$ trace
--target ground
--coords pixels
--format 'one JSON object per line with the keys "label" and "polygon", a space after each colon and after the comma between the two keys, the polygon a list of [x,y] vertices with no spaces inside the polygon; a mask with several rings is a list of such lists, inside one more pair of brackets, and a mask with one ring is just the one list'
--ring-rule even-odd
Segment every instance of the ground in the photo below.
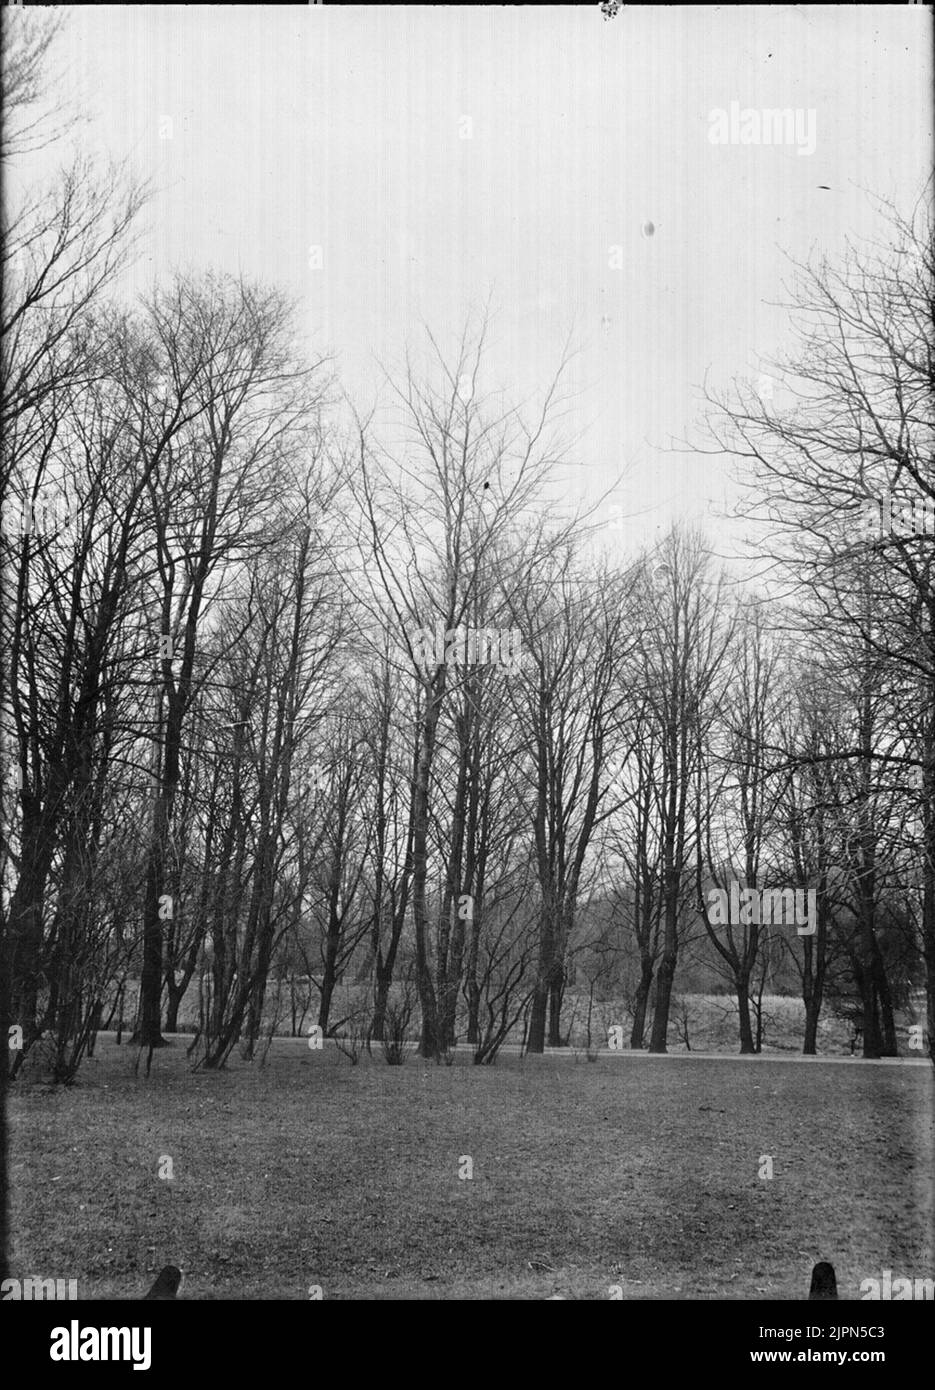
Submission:
{"label": "ground", "polygon": [[881,1275],[931,1276],[935,1269],[932,1226],[933,1075],[927,1064],[626,1054],[597,1060],[503,1056],[494,1067],[474,1067],[464,1053],[448,1068],[410,1057],[401,1068],[366,1059],[354,1068],[330,1046],[313,1052],[299,1040],[275,1040],[264,1067],[234,1058],[222,1073],[192,1073],[182,1041],[156,1054],[150,1079],[132,1075],[135,1051],[106,1037],[71,1089],[18,1083],[11,1098],[12,1274],[78,1279],[80,1298],[139,1297],[163,1264],[179,1265],[188,1297],[308,1299],[313,1285],[327,1298],[608,1298],[614,1285],[628,1298],[804,1298],[814,1261],[832,1260],[843,1297],[858,1298],[860,1280]]}

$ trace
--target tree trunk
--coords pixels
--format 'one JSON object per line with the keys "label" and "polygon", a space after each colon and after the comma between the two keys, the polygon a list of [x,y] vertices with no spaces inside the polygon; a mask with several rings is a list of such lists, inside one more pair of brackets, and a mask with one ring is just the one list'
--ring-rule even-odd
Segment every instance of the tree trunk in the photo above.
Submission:
{"label": "tree trunk", "polygon": [[138,1029],[132,1040],[140,1046],[158,1048],[167,1045],[161,1033],[161,1004],[163,981],[163,936],[160,915],[160,900],[163,888],[169,813],[167,791],[160,789],[155,809],[148,856],[145,886],[143,932],[143,961],[140,983],[140,1016]]}
{"label": "tree trunk", "polygon": [[170,977],[166,982],[166,990],[167,994],[165,1016],[165,1032],[172,1034],[178,1033],[178,1012],[189,982],[190,977],[178,983]]}
{"label": "tree trunk", "polygon": [[735,979],[739,1019],[740,1051],[743,1056],[755,1053],[756,1049],[751,1024],[749,990],[749,977],[742,973],[738,973]]}
{"label": "tree trunk", "polygon": [[857,878],[860,971],[859,976],[863,1017],[863,1057],[870,1059],[880,1058],[882,1045],[880,1036],[876,989],[874,982],[876,857],[876,841],[872,819],[873,731],[873,704],[870,678],[864,678],[858,712],[860,749],[858,803],[858,852],[859,858]]}
{"label": "tree trunk", "polygon": [[329,921],[325,944],[325,952],[318,1018],[318,1023],[324,1037],[327,1033],[330,1012],[334,991],[337,981],[337,965],[340,936],[340,921],[332,914]]}
{"label": "tree trunk", "polygon": [[[474,914],[471,923],[470,937],[465,975],[464,993],[467,1005],[467,1043],[476,1046],[480,1040],[480,1022],[481,990],[477,980],[480,933],[482,913],[480,890],[474,905]],[[478,889],[482,889],[484,868],[480,867]]]}
{"label": "tree trunk", "polygon": [[391,925],[390,939],[385,957],[379,942],[376,949],[374,1007],[369,1033],[369,1040],[383,1042],[387,1008],[404,918],[407,895],[404,890],[398,909]]}
{"label": "tree trunk", "polygon": [[[812,938],[805,938],[804,947],[803,990],[803,1001],[805,1005],[805,1024],[803,1046],[803,1055],[817,1055],[817,1033],[823,998],[824,968],[824,951],[819,943],[813,943]],[[822,924],[819,919],[818,933],[822,932]]]}
{"label": "tree trunk", "polygon": [[877,941],[874,936],[873,975],[873,982],[879,1004],[879,1008],[882,1027],[881,1055],[892,1057],[899,1056],[892,996],[883,958]]}
{"label": "tree trunk", "polygon": [[544,1052],[548,1003],[548,982],[542,978],[537,978],[532,997],[530,1012],[526,1052],[540,1054]]}
{"label": "tree trunk", "polygon": [[427,1058],[438,1058],[443,1048],[443,1040],[440,1034],[437,1001],[428,954],[427,874],[428,866],[429,789],[438,717],[444,690],[445,667],[441,665],[437,691],[434,683],[426,691],[426,708],[422,723],[414,792],[414,804],[412,850],[413,913],[416,956],[416,979],[421,1009],[420,1054]]}
{"label": "tree trunk", "polygon": [[[926,968],[927,1031],[929,1056],[935,1064],[935,677],[929,687],[929,716],[923,732],[922,803],[921,809],[922,829],[922,950]],[[928,633],[929,653],[935,649],[935,632],[930,618]]]}
{"label": "tree trunk", "polygon": [[392,971],[380,971],[378,968],[377,973],[373,1013],[370,1028],[370,1038],[374,1041],[381,1042],[383,1041],[388,998],[392,980]]}
{"label": "tree trunk", "polygon": [[558,1048],[566,1045],[561,1030],[561,1014],[565,983],[565,972],[564,965],[560,960],[556,960],[553,965],[548,991],[549,1009],[549,1017],[548,1046]]}
{"label": "tree trunk", "polygon": [[[668,867],[665,874],[665,922],[663,951],[658,971],[653,1024],[649,1051],[664,1054],[667,1050],[667,1038],[671,998],[678,953],[678,898],[680,886],[680,874],[677,868]],[[670,862],[674,858],[671,846],[665,851]]]}
{"label": "tree trunk", "polygon": [[862,919],[860,945],[861,966],[855,973],[861,997],[862,1012],[863,1056],[868,1059],[876,1059],[880,1057],[882,1044],[880,1035],[878,1001],[873,975],[873,926],[872,919],[868,922]]}
{"label": "tree trunk", "polygon": [[[161,1033],[161,1004],[164,970],[163,934],[161,900],[165,892],[166,869],[171,819],[180,773],[182,726],[185,702],[181,689],[166,688],[168,707],[163,748],[161,752],[161,767],[147,858],[143,930],[143,963],[140,985],[140,1021],[135,1041],[142,1047],[161,1047],[167,1045]],[[171,675],[166,679],[168,688]]]}
{"label": "tree trunk", "polygon": [[466,1040],[469,1045],[475,1046],[479,1043],[480,1035],[479,1013],[481,1000],[481,992],[475,979],[469,978],[466,985],[467,1003],[467,1031]]}
{"label": "tree trunk", "polygon": [[672,990],[677,958],[676,952],[665,949],[660,961],[657,976],[653,1024],[649,1051],[653,1053],[666,1053],[668,1024]]}
{"label": "tree trunk", "polygon": [[641,972],[634,1003],[633,1021],[630,1038],[630,1049],[641,1050],[644,1046],[644,1039],[646,1023],[646,1013],[654,975],[655,963],[653,957],[644,955],[641,959]]}
{"label": "tree trunk", "polygon": [[541,907],[539,929],[539,955],[536,979],[532,996],[526,1052],[540,1055],[544,1052],[554,946],[554,923],[551,902],[545,901]]}
{"label": "tree trunk", "polygon": [[6,928],[9,967],[4,973],[4,983],[9,991],[9,1019],[23,1028],[24,1048],[12,1055],[12,1068],[14,1075],[28,1045],[33,1039],[36,1025],[42,939],[42,909],[54,848],[54,836],[38,817],[26,830],[26,812],[24,807],[24,824],[20,874],[12,896]]}

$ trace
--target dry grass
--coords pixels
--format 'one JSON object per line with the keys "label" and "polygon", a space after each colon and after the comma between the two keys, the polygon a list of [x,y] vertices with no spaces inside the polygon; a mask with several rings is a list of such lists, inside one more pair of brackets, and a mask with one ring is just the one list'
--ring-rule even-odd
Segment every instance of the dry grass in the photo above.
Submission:
{"label": "dry grass", "polygon": [[[885,1268],[912,1275],[932,1274],[933,1083],[930,1069],[866,1064],[642,1057],[577,1066],[564,1059],[503,1057],[495,1068],[427,1066],[415,1058],[399,1069],[366,1060],[352,1069],[333,1048],[317,1052],[275,1042],[266,1069],[236,1061],[221,1074],[191,1074],[180,1045],[158,1053],[150,1081],[132,1077],[130,1052],[106,1038],[74,1089],[19,1086],[12,1097],[13,1273],[78,1278],[81,1297],[140,1296],[160,1265],[178,1263],[188,1297],[307,1298],[314,1284],[328,1297],[607,1297],[615,1284],[629,1297],[803,1297],[813,1261],[831,1259],[844,1297],[857,1297],[859,1282]],[[761,1155],[773,1156],[774,1179],[759,1178]],[[172,1181],[156,1176],[162,1156],[172,1157]],[[473,1160],[473,1179],[458,1179],[462,1156]]]}

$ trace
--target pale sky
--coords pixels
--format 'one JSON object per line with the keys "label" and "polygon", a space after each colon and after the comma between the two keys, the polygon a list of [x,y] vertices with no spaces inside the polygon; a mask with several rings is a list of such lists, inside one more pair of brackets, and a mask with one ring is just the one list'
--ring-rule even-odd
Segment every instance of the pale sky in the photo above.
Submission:
{"label": "pale sky", "polygon": [[[158,187],[134,279],[141,288],[174,265],[221,268],[277,282],[297,296],[310,339],[335,353],[341,382],[364,408],[380,387],[379,360],[396,364],[424,319],[446,344],[455,339],[467,309],[493,292],[496,312],[486,381],[522,400],[534,396],[554,369],[570,328],[580,352],[573,371],[577,441],[564,485],[591,499],[630,469],[613,500],[636,518],[625,534],[638,542],[677,517],[703,520],[716,533],[728,466],[668,449],[673,440],[699,436],[701,383],[750,374],[789,344],[783,286],[791,274],[782,252],[798,259],[881,230],[867,193],[888,196],[908,211],[919,196],[932,160],[931,12],[919,6],[624,7],[610,22],[589,4],[556,7],[100,6],[72,9],[60,48],[63,84],[89,115],[81,138],[154,179]],[[801,155],[794,145],[714,145],[708,139],[710,112],[742,107],[814,110],[815,151]],[[321,269],[309,265],[312,247],[321,247]]]}

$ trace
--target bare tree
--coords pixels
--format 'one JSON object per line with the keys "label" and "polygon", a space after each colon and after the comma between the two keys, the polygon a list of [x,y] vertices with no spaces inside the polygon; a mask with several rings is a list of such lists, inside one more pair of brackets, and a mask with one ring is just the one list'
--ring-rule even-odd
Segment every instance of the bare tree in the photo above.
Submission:
{"label": "bare tree", "polygon": [[565,958],[591,839],[619,806],[620,796],[610,774],[612,765],[619,763],[625,731],[626,688],[623,678],[624,666],[635,641],[632,630],[633,575],[604,573],[598,585],[583,585],[556,560],[552,574],[544,566],[517,611],[530,635],[532,657],[514,701],[535,790],[530,813],[534,836],[540,907],[538,975],[530,1016],[528,1051],[541,1052],[545,1045],[547,1019],[549,1046],[561,1046],[561,1007],[565,978]]}
{"label": "bare tree", "polygon": [[[420,380],[410,361],[404,379],[392,387],[406,427],[405,445],[416,461],[395,464],[391,446],[379,453],[361,426],[359,476],[354,488],[363,522],[362,539],[372,567],[365,572],[371,595],[368,609],[375,631],[391,631],[403,665],[415,681],[417,695],[415,773],[412,783],[410,865],[417,984],[422,1016],[421,1052],[434,1057],[446,1046],[446,1028],[438,990],[450,1002],[456,995],[459,981],[448,976],[459,961],[443,948],[441,982],[433,963],[428,887],[434,768],[440,721],[449,698],[464,672],[446,659],[448,642],[475,614],[483,614],[482,630],[510,611],[501,576],[511,588],[517,562],[504,562],[516,523],[557,456],[545,436],[550,419],[560,407],[559,382],[567,358],[549,387],[534,424],[526,425],[516,410],[501,409],[493,395],[483,404],[477,394],[486,330],[485,321],[473,335],[467,326],[453,361],[448,362],[429,334],[435,376]],[[419,632],[441,633],[443,649],[424,652]]]}
{"label": "bare tree", "polygon": [[[153,342],[153,381],[141,404],[144,452],[154,444],[160,460],[151,491],[155,554],[160,578],[155,599],[158,620],[156,764],[159,786],[152,822],[144,904],[144,951],[141,984],[140,1040],[147,1047],[162,1045],[160,1010],[163,979],[163,933],[161,909],[179,777],[183,732],[198,686],[198,642],[221,575],[268,543],[273,498],[283,483],[285,466],[314,430],[325,384],[319,381],[319,363],[298,367],[292,352],[289,306],[280,294],[209,275],[200,284],[180,279],[153,300],[149,315]],[[166,429],[184,415],[187,419],[171,450],[161,447]],[[272,854],[271,841],[265,839],[263,854]],[[277,740],[274,758],[283,752]]]}
{"label": "bare tree", "polygon": [[[48,99],[48,64],[60,17],[21,8],[5,15],[0,50],[5,100],[2,146],[4,185],[0,335],[0,494],[5,500],[0,549],[0,732],[4,747],[0,915],[0,1032],[15,1014],[28,1042],[37,1037],[44,910],[50,874],[64,835],[69,841],[65,916],[57,917],[59,940],[67,939],[84,907],[75,886],[95,852],[80,843],[90,827],[100,828],[101,749],[114,747],[111,735],[98,738],[102,710],[116,708],[106,652],[128,598],[126,562],[139,518],[139,495],[131,482],[122,499],[129,511],[113,518],[115,544],[100,557],[101,523],[115,491],[111,450],[120,434],[123,408],[106,383],[115,338],[103,295],[132,248],[132,227],[148,193],[118,170],[101,173],[81,155],[48,186],[16,194],[17,157],[61,138],[71,119]],[[60,1015],[59,1046],[71,1030]],[[70,985],[64,991],[69,1011],[77,998]],[[98,439],[92,445],[85,429],[93,420]],[[26,1048],[11,1060],[19,1066]]]}
{"label": "bare tree", "polygon": [[[800,347],[780,368],[793,390],[792,405],[775,406],[740,388],[731,400],[710,396],[716,412],[710,424],[718,446],[739,458],[755,480],[745,511],[758,528],[760,549],[781,564],[795,588],[804,640],[840,640],[849,632],[860,640],[847,648],[865,683],[863,715],[855,722],[851,747],[838,753],[860,770],[861,944],[858,965],[866,982],[874,973],[873,897],[876,859],[868,810],[881,779],[909,760],[922,776],[916,793],[923,883],[922,941],[928,976],[929,1046],[935,1059],[935,741],[935,574],[932,537],[904,522],[914,506],[935,503],[933,460],[935,341],[931,303],[935,250],[930,203],[924,195],[909,220],[884,204],[892,228],[889,245],[851,247],[837,264],[824,259],[798,267],[793,296]],[[924,711],[922,719],[901,721],[911,742],[884,752],[874,745],[872,691],[883,680],[903,690],[903,707]],[[865,1054],[872,1057],[879,1045],[873,1020],[873,989],[864,983],[864,1039]]]}
{"label": "bare tree", "polygon": [[[772,696],[779,670],[780,648],[767,637],[762,603],[746,605],[734,630],[734,645],[725,666],[726,680],[719,704],[719,716],[709,724],[705,740],[710,754],[706,759],[699,749],[696,778],[697,794],[696,879],[699,901],[708,938],[726,967],[737,998],[741,1054],[757,1051],[751,1023],[751,986],[764,931],[758,912],[741,922],[713,925],[704,896],[709,882],[727,892],[727,877],[741,881],[746,889],[757,890],[775,876],[775,866],[769,863],[767,831],[772,822],[778,790],[778,778],[769,776],[768,734],[777,716],[777,702]],[[712,767],[711,742],[719,724],[724,730],[724,746],[717,770]],[[715,832],[720,840],[719,849],[714,848]]]}
{"label": "bare tree", "polygon": [[620,773],[625,795],[619,816],[613,819],[612,848],[619,857],[627,877],[616,887],[614,913],[621,934],[632,931],[639,957],[639,977],[630,1003],[632,1011],[630,1047],[638,1050],[644,1046],[647,1014],[656,966],[659,956],[662,906],[661,837],[663,794],[661,747],[661,732],[646,694],[634,689],[628,725],[631,747]]}
{"label": "bare tree", "polygon": [[36,7],[9,6],[0,31],[0,69],[3,78],[4,104],[3,122],[0,128],[0,159],[5,160],[35,151],[60,140],[75,123],[77,116],[51,94],[55,91],[54,74],[51,70],[54,44],[66,21],[61,9],[43,9]]}
{"label": "bare tree", "polygon": [[690,814],[692,791],[713,714],[718,681],[732,635],[732,623],[723,616],[722,581],[710,582],[701,538],[673,530],[660,552],[659,578],[647,599],[651,618],[639,637],[641,677],[659,734],[661,758],[660,835],[661,845],[663,945],[657,973],[650,1051],[665,1053],[671,995],[679,948],[679,934],[695,832]]}

